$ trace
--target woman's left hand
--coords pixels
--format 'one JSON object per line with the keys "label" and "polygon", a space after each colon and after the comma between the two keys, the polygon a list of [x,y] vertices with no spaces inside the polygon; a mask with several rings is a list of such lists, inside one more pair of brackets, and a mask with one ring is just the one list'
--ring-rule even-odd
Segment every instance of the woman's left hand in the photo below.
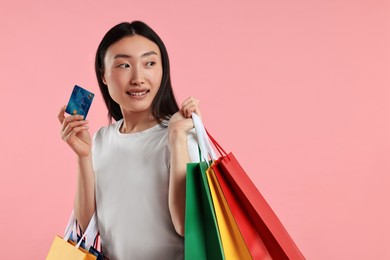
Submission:
{"label": "woman's left hand", "polygon": [[192,97],[190,97],[183,102],[182,105],[181,109],[171,117],[168,126],[170,134],[171,133],[185,133],[187,132],[194,127],[193,122],[191,118],[193,112],[200,116],[201,116],[200,110],[199,107],[199,100],[196,99]]}

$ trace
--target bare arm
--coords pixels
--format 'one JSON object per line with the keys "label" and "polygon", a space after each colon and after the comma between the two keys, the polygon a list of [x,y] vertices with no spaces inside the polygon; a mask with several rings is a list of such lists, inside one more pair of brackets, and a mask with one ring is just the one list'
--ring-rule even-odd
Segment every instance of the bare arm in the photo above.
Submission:
{"label": "bare arm", "polygon": [[176,231],[179,235],[184,236],[184,223],[185,207],[186,185],[185,187],[186,179],[186,164],[190,161],[188,152],[187,141],[187,132],[194,127],[191,117],[191,113],[194,112],[200,115],[200,112],[198,106],[199,101],[192,98],[190,98],[183,102],[181,110],[171,117],[169,124],[169,143],[171,155],[169,189],[169,208],[171,215],[172,221]]}
{"label": "bare arm", "polygon": [[61,137],[72,149],[76,153],[78,160],[78,173],[76,193],[74,207],[76,217],[82,229],[85,230],[95,210],[94,171],[93,173],[91,150],[91,138],[88,129],[88,121],[83,120],[83,116],[71,116],[65,117],[65,107],[62,107],[59,113],[58,118],[62,125],[61,130]]}
{"label": "bare arm", "polygon": [[182,236],[184,235],[184,213],[185,209],[186,175],[186,163],[189,162],[189,158],[187,150],[187,139],[186,135],[181,133],[176,132],[171,134],[170,139],[173,139],[170,146],[171,152],[171,163],[169,187],[169,207],[172,219],[176,232]]}
{"label": "bare arm", "polygon": [[75,214],[78,221],[83,231],[86,229],[90,220],[92,216],[95,211],[95,193],[94,186],[95,182],[91,155],[85,157],[78,157],[78,171],[77,186],[74,205]]}

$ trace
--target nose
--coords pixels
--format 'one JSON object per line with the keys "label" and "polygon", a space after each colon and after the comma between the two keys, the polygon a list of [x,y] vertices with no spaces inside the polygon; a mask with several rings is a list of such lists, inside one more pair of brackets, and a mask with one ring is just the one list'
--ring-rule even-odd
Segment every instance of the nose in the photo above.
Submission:
{"label": "nose", "polygon": [[145,82],[144,74],[142,68],[139,67],[141,66],[137,66],[133,69],[130,82],[132,86],[133,85],[138,86],[144,84]]}

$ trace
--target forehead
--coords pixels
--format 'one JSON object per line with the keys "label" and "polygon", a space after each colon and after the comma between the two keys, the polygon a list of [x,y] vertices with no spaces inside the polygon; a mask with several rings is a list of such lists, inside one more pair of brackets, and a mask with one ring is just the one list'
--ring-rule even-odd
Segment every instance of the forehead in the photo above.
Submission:
{"label": "forehead", "polygon": [[157,53],[158,56],[161,56],[159,48],[157,44],[147,38],[143,36],[137,35],[130,35],[132,36],[127,36],[123,38],[109,46],[108,50],[107,48],[106,58],[113,57],[118,54],[125,54],[132,57],[139,57],[146,53],[153,51]]}

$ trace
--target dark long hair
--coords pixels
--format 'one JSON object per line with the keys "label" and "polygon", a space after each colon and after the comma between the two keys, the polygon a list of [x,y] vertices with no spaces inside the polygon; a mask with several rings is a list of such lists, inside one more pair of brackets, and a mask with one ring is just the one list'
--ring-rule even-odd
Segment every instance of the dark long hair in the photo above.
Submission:
{"label": "dark long hair", "polygon": [[155,43],[159,48],[161,53],[163,74],[160,87],[152,103],[152,115],[160,124],[164,126],[163,121],[168,119],[179,110],[173,91],[171,83],[169,59],[166,48],[160,37],[146,24],[140,21],[134,21],[130,23],[124,22],[119,24],[110,29],[105,35],[99,45],[96,53],[95,64],[95,70],[99,87],[108,110],[108,117],[111,122],[112,117],[117,121],[123,118],[123,116],[119,104],[114,101],[109,94],[108,88],[103,82],[102,78],[105,68],[104,59],[109,46],[127,36],[138,35],[145,37]]}

